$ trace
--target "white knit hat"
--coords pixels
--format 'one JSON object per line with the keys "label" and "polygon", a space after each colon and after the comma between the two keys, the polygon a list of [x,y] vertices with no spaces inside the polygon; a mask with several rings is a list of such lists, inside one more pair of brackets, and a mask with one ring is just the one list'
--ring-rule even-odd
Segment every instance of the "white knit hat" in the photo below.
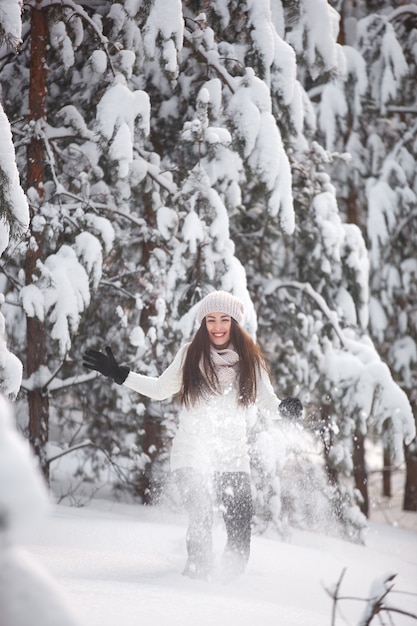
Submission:
{"label": "white knit hat", "polygon": [[229,315],[239,323],[243,322],[244,312],[244,307],[242,302],[234,296],[224,291],[213,291],[206,296],[201,302],[197,314],[198,323],[200,324],[206,316],[211,313],[224,313]]}

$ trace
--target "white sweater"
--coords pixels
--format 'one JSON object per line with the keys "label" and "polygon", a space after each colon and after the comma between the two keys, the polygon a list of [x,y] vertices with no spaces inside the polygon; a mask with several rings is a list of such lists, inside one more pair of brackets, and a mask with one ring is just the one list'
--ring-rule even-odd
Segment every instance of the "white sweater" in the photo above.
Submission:
{"label": "white sweater", "polygon": [[[202,472],[250,472],[247,436],[248,409],[237,404],[238,389],[233,386],[222,394],[214,394],[211,398],[190,407],[181,406],[178,428],[172,444],[171,457],[171,470],[190,467]],[[158,377],[152,377],[130,372],[124,383],[129,388],[141,394],[156,400],[166,399],[178,393],[182,385],[182,369],[189,343],[182,347],[169,367]],[[264,414],[278,418],[278,407],[280,402],[274,392],[267,372],[262,368],[257,380],[257,396],[256,407]]]}

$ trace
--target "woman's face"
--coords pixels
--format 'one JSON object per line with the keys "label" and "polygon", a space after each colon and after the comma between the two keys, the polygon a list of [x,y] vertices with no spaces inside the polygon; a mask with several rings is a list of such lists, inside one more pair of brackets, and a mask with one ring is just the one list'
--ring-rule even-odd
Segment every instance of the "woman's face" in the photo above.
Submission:
{"label": "woman's face", "polygon": [[231,317],[224,313],[211,313],[206,316],[205,321],[210,340],[213,346],[219,349],[220,348],[226,348],[230,340],[231,326]]}

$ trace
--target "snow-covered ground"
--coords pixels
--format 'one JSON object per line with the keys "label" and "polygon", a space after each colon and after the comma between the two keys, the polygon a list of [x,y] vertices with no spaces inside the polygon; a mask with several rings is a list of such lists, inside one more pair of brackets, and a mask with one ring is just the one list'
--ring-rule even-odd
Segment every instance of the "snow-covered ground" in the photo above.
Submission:
{"label": "snow-covered ground", "polygon": [[[417,533],[412,529],[417,514],[411,513],[405,518],[399,507],[390,513],[398,517],[388,525],[371,519],[381,510],[373,508],[365,546],[353,544],[320,534],[294,530],[286,542],[272,536],[254,536],[248,570],[239,578],[226,582],[216,579],[211,582],[192,580],[181,575],[185,559],[185,516],[161,508],[119,503],[106,499],[93,499],[84,507],[49,504],[47,493],[32,454],[14,426],[9,406],[0,398],[0,626],[138,626],[144,624],[159,626],[311,626],[363,626],[360,621],[375,582],[390,573],[396,574],[393,590],[388,595],[386,603],[417,615]],[[334,587],[345,570],[338,596],[350,597],[337,603],[342,613],[332,622],[332,601],[325,589]],[[226,538],[222,518],[217,518],[214,530],[216,554],[219,558]],[[409,626],[416,623],[410,616],[395,613],[393,623],[386,620],[382,623]]]}
{"label": "snow-covered ground", "polygon": [[[137,626],[141,624],[196,626],[252,626],[259,623],[265,626],[330,626],[332,602],[324,588],[335,586],[343,570],[347,567],[339,595],[367,599],[372,583],[388,572],[397,573],[394,589],[388,596],[388,603],[417,614],[417,533],[407,529],[371,522],[365,547],[308,532],[294,531],[287,543],[275,538],[254,537],[250,562],[246,574],[230,582],[208,582],[191,580],[181,575],[185,557],[185,518],[159,509],[96,500],[82,508],[54,506],[26,544],[25,549],[33,559],[58,581],[81,624],[92,626]],[[337,617],[336,624],[358,624],[366,602],[354,600],[344,600],[339,603],[342,614]],[[219,554],[225,537],[221,519],[215,525],[215,545]],[[410,617],[394,615],[395,626],[405,626],[416,623]]]}

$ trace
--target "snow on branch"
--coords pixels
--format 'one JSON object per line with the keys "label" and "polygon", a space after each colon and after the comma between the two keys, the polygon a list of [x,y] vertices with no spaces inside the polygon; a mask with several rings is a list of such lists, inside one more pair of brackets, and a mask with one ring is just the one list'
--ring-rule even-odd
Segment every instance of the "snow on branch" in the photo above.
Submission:
{"label": "snow on branch", "polygon": [[374,417],[376,430],[380,434],[386,430],[386,436],[389,436],[394,459],[403,460],[403,444],[411,442],[415,436],[416,429],[412,409],[407,395],[393,379],[387,364],[380,358],[370,337],[366,335],[359,336],[353,328],[341,328],[336,312],[329,307],[324,299],[309,283],[273,281],[266,292],[267,295],[278,289],[296,289],[301,291],[314,301],[332,326],[341,345],[341,349],[335,348],[327,337],[323,338],[324,358],[322,364],[322,374],[329,382],[342,409],[354,413],[360,421],[362,415],[367,418]]}
{"label": "snow on branch", "polygon": [[417,115],[417,106],[410,106],[388,105],[386,108],[388,113],[410,113],[416,115]]}
{"label": "snow on branch", "polygon": [[[19,358],[9,351],[7,346],[5,328],[5,319],[0,310],[0,393],[12,399],[16,397],[19,391],[22,378],[23,366]],[[0,293],[0,307],[4,301],[4,295]]]}
{"label": "snow on branch", "polygon": [[8,245],[10,235],[18,237],[24,234],[28,227],[29,221],[29,211],[27,199],[20,184],[18,170],[16,164],[15,154],[9,122],[0,103],[0,256]]}
{"label": "snow on branch", "polygon": [[220,62],[217,52],[212,50],[207,52],[200,46],[196,46],[192,35],[185,30],[184,33],[184,43],[193,50],[198,60],[204,63],[214,71],[220,79],[230,90],[233,95],[236,90],[236,86],[234,78],[231,76]]}
{"label": "snow on branch", "polygon": [[22,3],[17,0],[2,0],[0,8],[0,44],[4,41],[6,45],[16,50],[21,43],[22,28],[21,17]]}
{"label": "snow on branch", "polygon": [[27,317],[36,317],[41,320],[45,320],[47,314],[52,325],[51,337],[58,342],[61,354],[65,354],[71,346],[71,336],[78,328],[82,313],[90,303],[89,279],[86,271],[79,261],[74,249],[64,244],[55,254],[51,254],[42,265],[40,261],[38,265],[41,275],[36,282],[27,285],[21,289],[20,296]]}
{"label": "snow on branch", "polygon": [[143,151],[139,151],[139,155],[143,158],[146,163],[147,173],[152,180],[159,185],[169,193],[174,195],[177,191],[177,185],[173,181],[166,177],[157,165],[151,163],[146,155]]}
{"label": "snow on branch", "polygon": [[397,574],[390,572],[384,574],[372,583],[370,591],[370,596],[367,598],[361,598],[339,595],[342,582],[348,568],[344,568],[341,573],[339,579],[333,588],[325,587],[325,590],[333,600],[331,626],[336,626],[336,616],[339,602],[348,600],[355,601],[360,600],[366,602],[365,608],[357,626],[369,626],[373,620],[374,617],[378,616],[382,613],[387,613],[391,620],[391,614],[395,613],[409,617],[417,621],[417,615],[409,611],[388,604],[387,599],[388,595],[392,592]]}
{"label": "snow on branch", "polygon": [[89,382],[97,377],[97,373],[93,372],[91,373],[87,373],[82,375],[78,375],[61,379],[55,378],[51,383],[49,387],[49,392],[59,392],[73,386]]}
{"label": "snow on branch", "polygon": [[158,57],[165,73],[171,80],[175,80],[178,76],[179,71],[177,54],[181,50],[183,43],[183,36],[184,24],[182,16],[182,8],[180,0],[170,0],[170,3],[165,0],[153,0],[147,20],[143,30],[143,44],[145,53],[151,61]]}
{"label": "snow on branch", "polygon": [[62,8],[68,8],[73,10],[75,14],[84,20],[93,29],[105,52],[113,75],[116,75],[108,48],[109,48],[109,42],[108,38],[104,36],[97,22],[89,16],[87,12],[80,5],[80,4],[72,0],[44,0],[39,3],[28,2],[27,4],[33,7],[36,6],[37,10],[41,10],[49,8],[53,6],[58,6]]}
{"label": "snow on branch", "polygon": [[403,5],[398,7],[392,11],[392,12],[388,17],[389,21],[393,21],[399,17],[406,16],[410,14],[415,14],[413,15],[417,16],[417,6],[414,4],[406,4],[408,5]]}
{"label": "snow on branch", "polygon": [[277,281],[272,281],[270,286],[266,293],[267,295],[275,290],[282,289],[294,289],[302,291],[316,303],[331,324],[342,346],[346,348],[346,340],[339,324],[337,313],[329,308],[325,300],[312,286],[310,283],[302,283],[295,281],[282,283]]}

